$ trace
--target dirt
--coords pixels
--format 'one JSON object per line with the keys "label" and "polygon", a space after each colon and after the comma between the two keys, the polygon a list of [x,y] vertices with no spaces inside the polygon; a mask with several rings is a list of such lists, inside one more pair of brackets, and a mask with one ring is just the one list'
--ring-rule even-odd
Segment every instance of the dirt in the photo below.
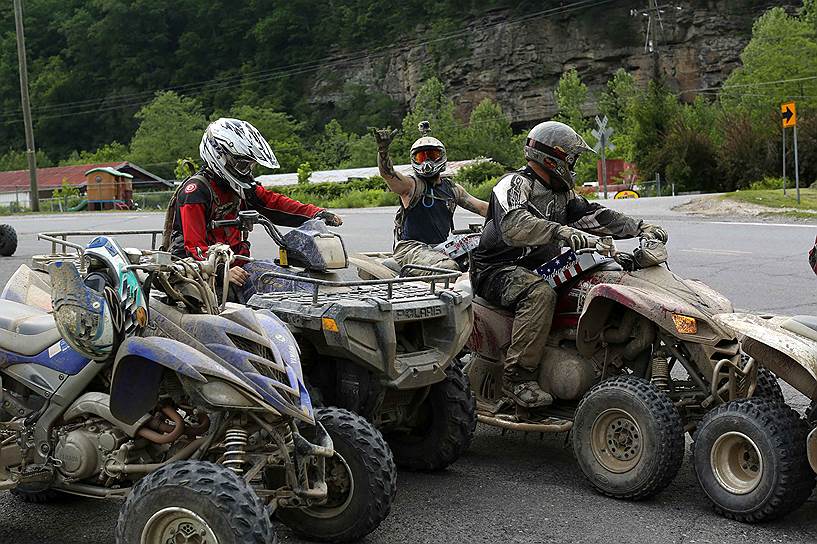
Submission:
{"label": "dirt", "polygon": [[[763,219],[779,219],[784,216],[787,220],[799,219],[807,222],[809,218],[794,218],[786,213],[795,212],[800,214],[809,213],[804,210],[784,207],[773,208],[731,199],[722,198],[718,195],[707,195],[690,201],[673,208],[673,210],[694,216],[713,217],[727,217]],[[817,212],[813,215],[817,219]]]}

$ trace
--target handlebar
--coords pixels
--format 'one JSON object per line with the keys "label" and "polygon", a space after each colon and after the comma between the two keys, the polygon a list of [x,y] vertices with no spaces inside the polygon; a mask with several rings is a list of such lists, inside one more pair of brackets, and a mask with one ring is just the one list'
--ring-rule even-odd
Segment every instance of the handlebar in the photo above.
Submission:
{"label": "handlebar", "polygon": [[238,217],[234,219],[224,220],[215,220],[210,223],[213,228],[235,227],[245,233],[251,232],[256,224],[262,225],[268,234],[278,246],[286,250],[286,246],[283,240],[283,236],[276,226],[268,219],[255,210],[243,210],[238,212]]}

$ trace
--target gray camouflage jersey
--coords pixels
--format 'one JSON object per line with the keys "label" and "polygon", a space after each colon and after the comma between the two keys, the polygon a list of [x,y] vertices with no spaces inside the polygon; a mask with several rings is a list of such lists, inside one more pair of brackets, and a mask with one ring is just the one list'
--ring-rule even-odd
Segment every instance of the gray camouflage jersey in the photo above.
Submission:
{"label": "gray camouflage jersey", "polygon": [[484,283],[496,272],[509,267],[520,266],[532,270],[560,253],[563,241],[559,236],[559,228],[564,225],[600,236],[611,236],[615,238],[629,238],[638,236],[641,222],[588,200],[572,191],[556,192],[544,183],[528,166],[502,178],[493,189],[485,225],[478,248],[472,253],[471,275],[475,290],[479,293]]}

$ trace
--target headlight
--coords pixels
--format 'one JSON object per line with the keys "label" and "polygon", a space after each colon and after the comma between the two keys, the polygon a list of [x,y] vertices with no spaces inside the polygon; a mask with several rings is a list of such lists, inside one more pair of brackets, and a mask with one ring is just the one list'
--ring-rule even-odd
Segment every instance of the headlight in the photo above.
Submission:
{"label": "headlight", "polygon": [[258,407],[257,403],[252,401],[242,394],[234,386],[222,381],[214,380],[200,386],[200,391],[203,398],[210,404],[214,406],[225,407]]}
{"label": "headlight", "polygon": [[698,329],[696,320],[694,317],[673,313],[672,316],[677,333],[693,335],[696,334]]}

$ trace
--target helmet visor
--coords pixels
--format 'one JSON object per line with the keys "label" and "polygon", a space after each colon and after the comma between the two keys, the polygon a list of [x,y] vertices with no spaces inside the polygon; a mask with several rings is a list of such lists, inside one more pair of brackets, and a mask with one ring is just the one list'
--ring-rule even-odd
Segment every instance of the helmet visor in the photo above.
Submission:
{"label": "helmet visor", "polygon": [[438,149],[432,148],[430,149],[423,149],[416,151],[413,158],[414,162],[418,163],[422,163],[428,160],[436,161],[440,159],[442,155],[442,151]]}

